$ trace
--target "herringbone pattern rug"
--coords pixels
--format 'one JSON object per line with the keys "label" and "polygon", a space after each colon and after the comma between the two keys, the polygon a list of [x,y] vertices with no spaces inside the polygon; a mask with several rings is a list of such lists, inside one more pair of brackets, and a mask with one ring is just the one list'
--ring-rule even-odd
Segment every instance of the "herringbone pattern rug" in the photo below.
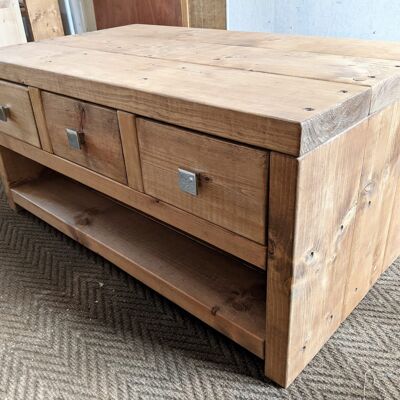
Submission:
{"label": "herringbone pattern rug", "polygon": [[44,399],[48,400],[87,399],[217,399],[400,399],[400,270],[398,261],[387,271],[367,297],[295,382],[288,390],[277,388],[263,377],[262,362],[127,275],[26,212],[16,214],[8,209],[0,188],[0,400]]}

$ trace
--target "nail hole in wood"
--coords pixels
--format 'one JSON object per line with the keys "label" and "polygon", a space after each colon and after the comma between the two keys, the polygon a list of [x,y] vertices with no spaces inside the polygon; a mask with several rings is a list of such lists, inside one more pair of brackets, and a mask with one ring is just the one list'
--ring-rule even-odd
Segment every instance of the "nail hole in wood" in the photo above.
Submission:
{"label": "nail hole in wood", "polygon": [[371,199],[368,203],[368,206],[371,206],[372,202]]}
{"label": "nail hole in wood", "polygon": [[311,107],[307,107],[303,109],[306,111],[314,111],[315,109]]}
{"label": "nail hole in wood", "polygon": [[371,76],[367,76],[372,79],[376,78],[376,76],[374,75],[369,75]]}
{"label": "nail hole in wood", "polygon": [[348,90],[340,90],[341,93],[348,93]]}
{"label": "nail hole in wood", "polygon": [[220,309],[220,307],[218,306],[213,306],[211,310],[211,313],[214,317]]}
{"label": "nail hole in wood", "polygon": [[315,254],[313,250],[310,254],[311,258],[313,258]]}
{"label": "nail hole in wood", "polygon": [[340,228],[342,232],[344,229],[344,225],[341,225]]}
{"label": "nail hole in wood", "polygon": [[358,290],[357,286],[355,289],[355,292],[359,291]]}

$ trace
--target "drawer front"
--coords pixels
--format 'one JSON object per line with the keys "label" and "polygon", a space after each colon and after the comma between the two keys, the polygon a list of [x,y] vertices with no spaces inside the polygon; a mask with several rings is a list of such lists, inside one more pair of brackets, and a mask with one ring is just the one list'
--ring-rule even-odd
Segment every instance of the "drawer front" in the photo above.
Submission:
{"label": "drawer front", "polygon": [[265,244],[267,194],[268,152],[258,150],[244,146],[230,143],[182,129],[144,119],[138,118],[137,125],[144,189],[146,193],[166,202],[259,243]]}
{"label": "drawer front", "polygon": [[28,88],[23,86],[0,81],[0,131],[37,147],[41,147],[29,94]]}
{"label": "drawer front", "polygon": [[48,131],[54,153],[61,157],[99,173],[121,183],[127,184],[126,172],[116,111],[70,98],[46,92],[42,92],[42,98]]}

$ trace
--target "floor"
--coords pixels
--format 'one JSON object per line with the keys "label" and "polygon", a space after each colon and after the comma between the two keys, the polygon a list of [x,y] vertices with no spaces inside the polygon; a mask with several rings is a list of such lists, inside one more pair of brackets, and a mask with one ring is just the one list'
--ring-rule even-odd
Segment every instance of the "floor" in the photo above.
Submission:
{"label": "floor", "polygon": [[263,377],[263,362],[99,257],[77,244],[27,212],[13,213],[7,206],[0,187],[0,400],[44,399],[48,400],[87,399],[208,399],[400,399],[400,259],[392,265],[349,318],[288,390],[278,388]]}

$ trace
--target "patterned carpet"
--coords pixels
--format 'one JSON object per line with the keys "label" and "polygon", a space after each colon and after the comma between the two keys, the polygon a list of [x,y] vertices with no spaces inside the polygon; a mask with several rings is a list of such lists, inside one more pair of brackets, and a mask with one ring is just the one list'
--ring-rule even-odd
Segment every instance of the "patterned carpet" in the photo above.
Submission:
{"label": "patterned carpet", "polygon": [[263,377],[263,363],[258,359],[133,279],[109,263],[67,238],[25,211],[15,214],[7,207],[0,187],[0,400],[135,399],[217,399],[400,399],[400,264],[399,260],[385,273],[366,298],[290,388],[286,390],[277,387]]}

